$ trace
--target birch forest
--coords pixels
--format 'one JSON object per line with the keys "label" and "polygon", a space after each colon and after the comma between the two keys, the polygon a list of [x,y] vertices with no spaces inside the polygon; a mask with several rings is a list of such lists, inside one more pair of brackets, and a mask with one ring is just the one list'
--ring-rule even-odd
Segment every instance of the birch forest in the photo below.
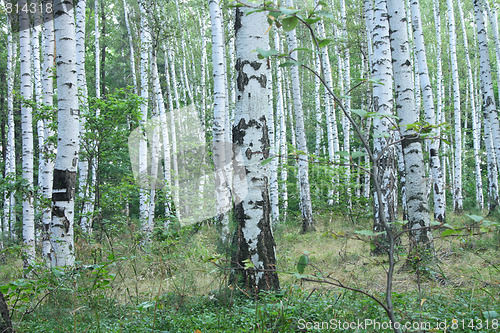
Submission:
{"label": "birch forest", "polygon": [[0,0],[0,332],[495,332],[500,330],[500,201],[498,184],[500,163],[500,36],[497,0],[189,0]]}

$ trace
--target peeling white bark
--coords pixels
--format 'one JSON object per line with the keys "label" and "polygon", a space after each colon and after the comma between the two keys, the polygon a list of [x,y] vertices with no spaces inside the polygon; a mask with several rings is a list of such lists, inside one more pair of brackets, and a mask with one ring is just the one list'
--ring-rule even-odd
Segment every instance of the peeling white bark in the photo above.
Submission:
{"label": "peeling white bark", "polygon": [[78,133],[79,118],[78,97],[76,67],[75,26],[74,13],[72,3],[67,0],[55,0],[54,5],[54,12],[59,13],[54,18],[56,45],[57,83],[58,91],[58,137],[57,152],[54,170],[52,219],[51,228],[51,258],[52,266],[73,266],[75,261],[73,230],[74,222],[74,199],[79,146]]}

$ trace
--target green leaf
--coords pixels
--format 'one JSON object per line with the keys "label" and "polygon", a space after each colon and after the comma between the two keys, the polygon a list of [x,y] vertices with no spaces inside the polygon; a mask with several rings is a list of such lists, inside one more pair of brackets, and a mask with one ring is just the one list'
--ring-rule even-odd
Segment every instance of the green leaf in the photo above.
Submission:
{"label": "green leaf", "polygon": [[360,109],[351,109],[351,113],[352,112],[358,115],[363,118],[365,118],[367,116],[368,112],[364,110]]}
{"label": "green leaf", "polygon": [[344,157],[348,157],[349,155],[350,154],[346,151],[339,151],[337,152],[334,153],[336,154]]}
{"label": "green leaf", "polygon": [[273,157],[270,157],[262,161],[261,164],[263,166],[268,164],[274,159],[274,155]]}
{"label": "green leaf", "polygon": [[498,318],[498,314],[495,310],[492,310],[488,311],[483,311],[482,313],[484,318],[487,319],[491,320],[497,318]]}
{"label": "green leaf", "polygon": [[283,19],[282,22],[283,29],[286,33],[287,32],[294,30],[297,25],[299,21],[298,18],[291,16],[293,17],[288,17]]}
{"label": "green leaf", "polygon": [[306,23],[311,25],[321,20],[321,18],[317,17],[310,17],[312,18],[308,18],[304,19],[304,23],[305,21]]}
{"label": "green leaf", "polygon": [[441,223],[437,221],[431,221],[430,224],[432,226],[437,226],[441,225]]}
{"label": "green leaf", "polygon": [[251,260],[252,259],[247,259],[242,261],[244,263],[245,269],[246,270],[251,268],[255,268],[255,266]]}
{"label": "green leaf", "polygon": [[272,56],[274,56],[278,54],[278,51],[274,49],[265,50],[260,48],[257,48],[256,51],[259,55],[259,59],[268,58]]}
{"label": "green leaf", "polygon": [[297,9],[281,7],[278,9],[280,10],[282,14],[287,15],[293,15],[299,12],[299,10]]}
{"label": "green leaf", "polygon": [[321,17],[326,18],[334,19],[335,18],[333,14],[329,12],[325,11],[319,11],[315,12],[315,14]]}
{"label": "green leaf", "polygon": [[299,259],[299,260],[296,267],[298,272],[301,274],[303,274],[306,266],[309,264],[309,257],[305,254],[303,254]]}
{"label": "green leaf", "polygon": [[364,152],[358,151],[354,151],[351,155],[351,156],[353,159],[356,158],[362,157],[366,155]]}
{"label": "green leaf", "polygon": [[318,44],[320,48],[322,48],[326,46],[330,43],[331,43],[332,40],[327,38],[325,39],[323,39],[319,41],[319,44]]}
{"label": "green leaf", "polygon": [[484,218],[484,217],[476,215],[466,215],[469,217],[473,220],[478,223],[482,221]]}
{"label": "green leaf", "polygon": [[442,237],[446,236],[459,234],[460,232],[459,230],[451,229],[446,229],[448,230],[444,230],[441,234]]}
{"label": "green leaf", "polygon": [[366,236],[376,236],[386,233],[384,232],[375,232],[371,230],[357,230],[359,231],[354,231],[354,233]]}
{"label": "green leaf", "polygon": [[287,61],[279,65],[279,67],[283,67],[300,66],[298,67],[302,66],[302,63],[298,61],[292,60],[288,60],[290,61]]}

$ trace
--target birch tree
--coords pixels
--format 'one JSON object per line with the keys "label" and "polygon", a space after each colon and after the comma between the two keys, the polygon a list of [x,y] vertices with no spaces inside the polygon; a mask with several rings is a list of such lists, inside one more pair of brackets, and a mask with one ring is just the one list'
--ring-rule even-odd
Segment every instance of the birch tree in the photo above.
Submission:
{"label": "birch tree", "polygon": [[[380,232],[385,230],[379,213],[383,212],[385,220],[388,224],[396,220],[396,208],[394,204],[396,193],[396,180],[395,153],[393,144],[394,138],[391,129],[392,125],[390,120],[393,113],[392,67],[389,34],[389,27],[386,0],[378,0],[374,2],[373,13],[373,21],[371,34],[373,46],[373,50],[371,62],[372,66],[372,79],[381,83],[373,85],[373,107],[378,116],[373,119],[373,151],[375,156],[378,156],[378,167],[380,171],[381,196],[380,201],[376,191],[374,197],[374,232]],[[379,238],[376,243],[376,247],[373,253],[384,253],[386,248],[384,244],[385,241]],[[379,202],[384,206],[380,210]]]}
{"label": "birch tree", "polygon": [[[21,86],[20,90],[21,96],[24,101],[21,104],[21,120],[22,142],[22,176],[25,181],[25,190],[23,194],[23,202],[22,206],[23,212],[23,239],[25,250],[24,266],[25,268],[32,264],[35,258],[35,240],[33,180],[33,138],[32,115],[32,108],[26,102],[31,101],[33,93],[32,89],[32,85],[30,34],[30,21],[28,12],[19,11],[19,38],[20,68]],[[27,4],[26,0],[20,0],[19,5],[21,9]]]}
{"label": "birch tree", "polygon": [[[483,7],[479,0],[475,0],[474,3],[475,19],[476,17],[477,40],[479,49],[480,71],[480,76],[483,106],[482,104],[483,110],[485,129],[485,138],[489,135],[491,135],[491,143],[488,139],[486,143],[487,154],[492,157],[495,156],[497,164],[497,171],[500,166],[500,162],[498,157],[500,156],[500,130],[493,88],[492,71],[489,56],[487,32],[485,27],[484,20]],[[489,176],[490,182],[494,182],[493,177],[493,173]],[[490,157],[488,164],[490,164],[492,160]],[[490,133],[486,133],[489,128]]]}
{"label": "birch tree", "polygon": [[[13,38],[11,16],[7,15],[7,30],[7,128],[7,140],[5,156],[5,166],[6,170],[5,175],[10,178],[8,182],[12,182],[16,174],[15,145],[15,134],[14,111],[14,84],[16,61],[16,43]],[[5,195],[4,200],[4,223],[8,233],[8,237],[14,238],[13,229],[14,231],[13,224],[15,220],[15,212],[14,208],[15,204],[15,199],[14,194],[12,191],[9,195]]]}
{"label": "birch tree", "polygon": [[[420,8],[419,0],[411,0],[411,7],[412,25],[414,33],[415,49],[419,72],[419,79],[425,115],[425,122],[431,126],[436,126],[436,117],[432,87],[430,81],[425,44],[423,32]],[[431,139],[427,144],[429,152],[430,168],[431,173],[434,205],[434,219],[439,222],[443,222],[445,218],[445,199],[443,177],[439,155],[439,139]]]}
{"label": "birch tree", "polygon": [[401,139],[406,175],[406,181],[405,185],[407,198],[406,200],[408,212],[408,224],[410,240],[410,253],[417,258],[433,255],[433,240],[430,228],[429,213],[426,192],[425,169],[423,156],[422,145],[419,134],[410,126],[419,122],[419,110],[417,109],[413,89],[410,47],[406,19],[405,5],[403,0],[387,0],[391,35],[392,60],[394,79],[396,108],[399,119],[399,130],[401,134]]}
{"label": "birch tree", "polygon": [[[42,66],[42,85],[43,103],[45,107],[53,107],[53,73],[55,57],[54,50],[55,42],[53,16],[53,11],[45,10],[43,14],[43,48],[44,56]],[[50,228],[52,217],[52,210],[50,205],[48,205],[42,212],[42,256],[50,265],[50,255],[51,251],[50,236]],[[50,202],[52,197],[54,162],[52,158],[46,158],[43,160],[42,181],[42,194],[45,199]],[[45,120],[44,129],[44,154],[51,156],[54,152],[54,145],[49,138],[53,136],[54,132],[49,124],[49,120]],[[44,0],[43,3],[44,8],[47,8],[48,4],[52,5],[52,0]]]}
{"label": "birch tree", "polygon": [[[306,232],[315,229],[313,220],[309,178],[308,150],[306,142],[304,122],[304,117],[300,84],[299,71],[299,66],[292,66],[291,71],[291,77],[293,101],[295,114],[295,123],[297,139],[297,149],[302,152],[298,157],[298,173],[300,193],[300,204],[302,215],[302,232]],[[297,39],[295,30],[287,31],[288,46],[291,58],[298,60],[298,53],[296,49],[298,48]],[[293,7],[293,0],[287,0],[287,7]]]}
{"label": "birch tree", "polygon": [[231,146],[226,140],[226,118],[228,117],[226,89],[226,77],[224,50],[224,32],[222,22],[222,11],[218,0],[210,0],[209,5],[211,22],[212,40],[212,52],[213,74],[214,93],[213,142],[213,156],[216,174],[215,172],[217,211],[217,219],[221,226],[221,235],[224,243],[229,235],[229,218],[228,214],[231,204],[231,174],[229,169],[232,158]]}
{"label": "birch tree", "polygon": [[[266,12],[251,12],[252,8],[237,7],[235,16],[237,89],[237,95],[235,107],[235,122],[233,127],[234,159],[235,166],[242,168],[242,172],[235,173],[233,180],[235,195],[235,203],[234,212],[237,225],[233,240],[235,251],[232,258],[234,272],[233,279],[247,287],[249,291],[257,293],[264,290],[279,289],[279,282],[276,270],[275,243],[272,231],[270,218],[269,173],[266,166],[262,166],[262,161],[269,157],[269,143],[267,117],[268,98],[271,98],[267,85],[269,81],[270,69],[267,64],[267,59],[259,59],[255,50],[259,48],[265,50],[269,50],[269,35],[265,32],[268,26]],[[249,193],[242,198],[241,191]],[[251,268],[245,269],[249,263]]]}
{"label": "birch tree", "polygon": [[456,44],[456,32],[454,12],[454,5],[452,0],[447,0],[448,12],[449,43],[450,51],[451,72],[453,85],[453,99],[454,121],[454,141],[455,146],[454,175],[453,199],[454,203],[454,212],[461,212],[463,209],[462,178],[462,141],[460,96],[459,79]]}
{"label": "birch tree", "polygon": [[72,2],[65,0],[54,0],[54,7],[54,25],[56,45],[56,54],[58,98],[58,139],[53,181],[51,237],[51,261],[53,266],[73,266],[75,261],[74,244],[74,203],[79,147],[78,134],[79,122],[78,93],[76,84],[77,80],[76,69],[75,24],[73,7]]}
{"label": "birch tree", "polygon": [[467,72],[469,93],[469,101],[472,126],[473,146],[473,150],[475,166],[476,203],[476,206],[481,209],[484,209],[483,186],[482,181],[481,166],[480,147],[479,134],[480,130],[478,126],[477,114],[475,100],[475,87],[469,50],[467,32],[461,0],[457,1],[461,24]]}

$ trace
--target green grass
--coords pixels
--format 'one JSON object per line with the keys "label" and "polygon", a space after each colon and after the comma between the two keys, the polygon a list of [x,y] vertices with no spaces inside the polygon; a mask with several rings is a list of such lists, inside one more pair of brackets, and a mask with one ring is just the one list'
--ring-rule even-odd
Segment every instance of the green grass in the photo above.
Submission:
{"label": "green grass", "polygon": [[[380,299],[384,299],[386,258],[369,256],[370,243],[356,239],[354,231],[369,227],[370,221],[361,221],[355,226],[337,217],[321,216],[318,231],[304,235],[299,234],[294,223],[276,229],[277,256],[281,287],[281,291],[259,295],[258,299],[249,297],[227,282],[227,272],[215,266],[207,259],[223,257],[217,234],[213,227],[206,226],[196,233],[188,230],[173,236],[160,236],[146,253],[139,249],[133,232],[97,244],[80,241],[76,245],[79,256],[78,269],[70,272],[49,271],[38,268],[30,279],[21,279],[19,251],[6,252],[0,273],[13,315],[17,332],[197,332],[335,332],[334,325],[370,320],[386,324],[388,320],[382,308],[373,300],[361,294],[329,286],[298,281],[293,275],[298,258],[304,253],[309,253],[311,263],[325,274],[329,274],[349,286],[364,290]],[[404,251],[398,253],[393,297],[397,316],[402,323],[428,322],[433,326],[446,320],[448,326],[456,319],[461,332],[491,332],[477,326],[480,320],[484,323],[488,316],[498,318],[500,311],[500,263],[498,235],[494,233],[478,236],[440,238],[437,231],[435,242],[438,261],[436,265],[422,268],[419,275],[411,271],[402,269],[405,257]],[[371,326],[356,332],[391,332]],[[475,329],[468,327],[471,319],[476,325]],[[313,267],[306,267],[306,273],[313,273]],[[464,220],[454,215],[453,220]]]}

